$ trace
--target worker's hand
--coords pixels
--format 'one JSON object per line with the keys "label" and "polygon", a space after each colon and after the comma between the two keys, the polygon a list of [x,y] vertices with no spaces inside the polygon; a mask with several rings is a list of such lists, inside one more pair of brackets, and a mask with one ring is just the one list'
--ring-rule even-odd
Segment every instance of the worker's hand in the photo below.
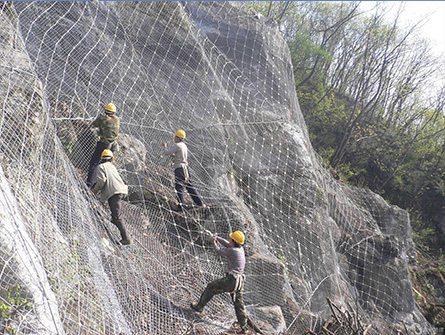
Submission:
{"label": "worker's hand", "polygon": [[205,234],[211,238],[213,239],[215,238],[215,234],[214,234],[208,230],[206,229],[204,229],[203,232]]}
{"label": "worker's hand", "polygon": [[162,147],[166,148],[167,146],[166,142],[162,142]]}

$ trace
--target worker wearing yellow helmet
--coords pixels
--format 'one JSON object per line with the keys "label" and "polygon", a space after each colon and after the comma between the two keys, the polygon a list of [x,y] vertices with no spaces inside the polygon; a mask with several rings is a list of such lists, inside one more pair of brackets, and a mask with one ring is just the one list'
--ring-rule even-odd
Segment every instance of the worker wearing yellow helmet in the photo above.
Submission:
{"label": "worker wearing yellow helmet", "polygon": [[[190,304],[191,308],[200,313],[214,295],[226,292],[230,292],[234,303],[235,311],[241,330],[241,334],[247,334],[247,315],[243,300],[243,290],[245,278],[244,272],[245,264],[245,255],[243,245],[245,241],[245,234],[238,230],[229,235],[230,241],[216,235],[212,235],[217,254],[226,257],[228,261],[228,271],[225,277],[216,280],[209,283],[201,295],[199,302]],[[220,248],[220,244],[225,248]]]}
{"label": "worker wearing yellow helmet", "polygon": [[114,151],[116,147],[119,130],[120,126],[120,122],[119,117],[116,116],[116,106],[112,103],[108,103],[104,108],[104,115],[101,115],[94,120],[92,124],[93,127],[97,127],[99,130],[99,134],[100,138],[96,145],[96,147],[90,161],[88,174],[87,181],[87,185],[91,188],[93,187],[96,181],[96,169],[99,164],[103,150],[108,149]]}
{"label": "worker wearing yellow helmet", "polygon": [[186,188],[195,204],[200,207],[205,207],[198,193],[193,186],[191,181],[187,158],[188,158],[188,148],[184,142],[186,135],[184,130],[180,129],[175,134],[174,139],[174,143],[171,147],[167,148],[167,144],[163,141],[162,146],[164,149],[164,154],[174,156],[175,188],[178,200],[178,204],[171,209],[178,211],[183,211],[185,190]]}
{"label": "worker wearing yellow helmet", "polygon": [[97,169],[97,181],[92,191],[96,195],[100,190],[100,196],[103,201],[108,201],[111,212],[111,221],[119,230],[122,238],[120,242],[123,245],[127,245],[131,243],[121,211],[121,201],[128,193],[128,186],[123,181],[116,168],[112,163],[114,159],[114,155],[112,151],[108,149],[102,150],[100,163]]}

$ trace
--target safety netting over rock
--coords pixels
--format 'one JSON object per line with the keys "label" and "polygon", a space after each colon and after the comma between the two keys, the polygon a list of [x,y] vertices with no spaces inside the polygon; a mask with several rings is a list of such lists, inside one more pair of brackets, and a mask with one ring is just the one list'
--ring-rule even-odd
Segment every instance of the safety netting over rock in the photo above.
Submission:
{"label": "safety netting over rock", "polygon": [[[224,237],[237,229],[246,232],[246,282],[244,299],[249,317],[264,334],[303,334],[308,331],[316,333],[331,314],[329,301],[345,310],[357,310],[369,334],[391,334],[399,330],[411,334],[431,334],[431,329],[415,307],[407,266],[414,255],[408,214],[371,192],[349,187],[330,175],[312,149],[296,95],[289,51],[274,22],[250,11],[248,3],[218,2],[5,2],[1,4],[0,19],[0,234],[2,267],[0,274],[0,330],[6,334],[236,334],[235,315],[229,295],[214,296],[201,315],[191,311],[188,304],[197,300],[207,283],[224,275],[226,262],[215,254],[211,239],[203,233],[205,229]],[[88,164],[98,137],[90,124],[110,101],[116,105],[121,124],[116,164],[130,192],[122,207],[134,244],[124,247],[115,244],[120,233],[110,221],[109,209],[85,187]],[[207,205],[206,209],[188,206],[182,213],[170,210],[176,199],[171,159],[162,154],[161,142],[171,143],[177,129],[186,130],[192,181]]]}

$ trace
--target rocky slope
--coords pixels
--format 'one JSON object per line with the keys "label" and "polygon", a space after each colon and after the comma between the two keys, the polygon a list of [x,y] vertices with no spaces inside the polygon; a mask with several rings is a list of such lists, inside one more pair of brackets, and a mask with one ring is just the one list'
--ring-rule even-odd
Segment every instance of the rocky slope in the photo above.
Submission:
{"label": "rocky slope", "polygon": [[[16,238],[2,239],[2,258],[5,270],[0,277],[2,296],[11,313],[2,313],[1,328],[25,333],[138,334],[221,334],[231,328],[235,319],[228,296],[215,297],[200,317],[187,308],[209,281],[224,275],[224,263],[214,255],[211,241],[201,233],[204,228],[225,236],[233,230],[242,229],[248,235],[245,301],[250,318],[267,334],[301,334],[310,329],[316,333],[330,313],[327,296],[338,306],[359,311],[365,324],[372,324],[367,334],[395,333],[398,329],[409,334],[432,334],[431,327],[415,306],[407,265],[415,257],[408,214],[369,191],[348,187],[330,177],[312,149],[295,93],[289,52],[273,22],[242,11],[238,5],[225,2],[91,2],[67,2],[3,3],[0,21],[1,78],[0,89],[2,108],[0,123],[1,204],[2,232],[10,231],[14,221]],[[108,210],[82,184],[96,137],[88,125],[108,101],[115,101],[122,124],[116,163],[130,188],[129,201],[124,204],[124,212],[135,243],[126,249],[111,245],[117,234],[108,217]],[[177,215],[168,208],[174,199],[170,161],[161,155],[160,142],[169,140],[178,128],[186,129],[194,182],[208,205],[208,209],[191,209]]]}

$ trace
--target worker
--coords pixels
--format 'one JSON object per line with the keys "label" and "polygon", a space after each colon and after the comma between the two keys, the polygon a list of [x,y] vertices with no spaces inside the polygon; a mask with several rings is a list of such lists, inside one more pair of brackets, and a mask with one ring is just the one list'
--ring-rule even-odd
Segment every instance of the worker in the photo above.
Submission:
{"label": "worker", "polygon": [[99,165],[97,168],[97,181],[92,191],[95,194],[101,192],[100,196],[103,201],[108,201],[111,212],[112,222],[119,230],[122,238],[120,242],[124,246],[132,243],[127,232],[126,226],[121,214],[121,201],[128,193],[128,186],[125,185],[116,168],[113,163],[114,157],[113,152],[108,149],[104,149],[101,155],[101,160]]}
{"label": "worker", "polygon": [[187,158],[188,154],[188,148],[184,142],[186,135],[184,130],[178,130],[175,134],[174,139],[174,143],[171,147],[167,148],[167,145],[164,141],[162,144],[165,154],[174,156],[175,189],[177,194],[178,204],[171,209],[182,212],[184,204],[184,188],[186,188],[195,204],[199,207],[205,207],[205,206],[196,190],[194,188],[191,181]]}
{"label": "worker", "polygon": [[[243,290],[245,278],[244,272],[245,264],[245,255],[243,245],[245,241],[245,236],[243,232],[239,231],[235,231],[230,235],[230,241],[215,235],[213,235],[213,242],[215,246],[217,254],[226,257],[228,261],[228,271],[225,277],[216,280],[209,283],[203,292],[198,303],[191,303],[190,307],[196,311],[201,312],[206,305],[214,295],[226,292],[230,292],[234,303],[237,319],[241,328],[241,334],[247,334],[247,316],[243,300]],[[225,247],[220,249],[218,242]]]}
{"label": "worker", "polygon": [[105,106],[105,114],[98,117],[93,121],[92,126],[99,128],[99,134],[100,138],[96,145],[96,147],[90,161],[88,174],[87,181],[87,185],[89,188],[93,188],[96,181],[96,169],[101,159],[101,154],[105,149],[109,149],[114,151],[116,147],[120,124],[119,116],[116,116],[116,106],[112,103],[110,103]]}

